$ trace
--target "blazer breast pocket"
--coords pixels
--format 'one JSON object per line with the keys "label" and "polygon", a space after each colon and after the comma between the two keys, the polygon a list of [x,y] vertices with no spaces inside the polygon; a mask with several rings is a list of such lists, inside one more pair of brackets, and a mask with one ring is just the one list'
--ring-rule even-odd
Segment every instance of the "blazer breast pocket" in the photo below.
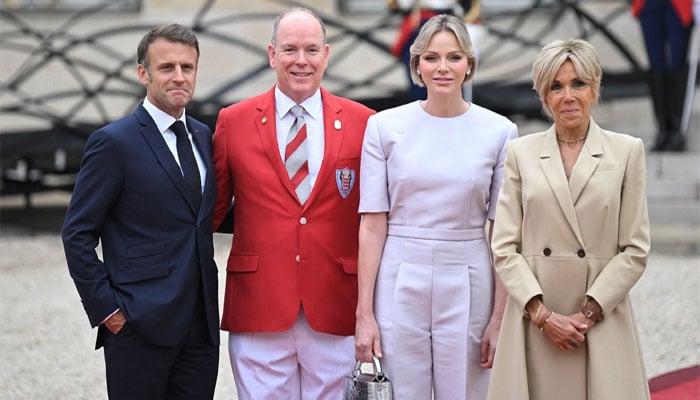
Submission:
{"label": "blazer breast pocket", "polygon": [[611,185],[616,186],[621,184],[621,178],[624,176],[622,175],[619,163],[615,162],[610,162],[606,163],[600,163],[597,167],[593,173],[591,177],[591,182],[595,182],[606,185]]}
{"label": "blazer breast pocket", "polygon": [[348,168],[349,169],[359,169],[360,163],[360,158],[358,154],[358,157],[337,159],[335,166],[338,169]]}
{"label": "blazer breast pocket", "polygon": [[618,170],[619,168],[619,163],[615,162],[601,162],[597,167],[595,171],[595,172],[599,172],[613,170]]}
{"label": "blazer breast pocket", "polygon": [[334,179],[338,192],[342,199],[347,199],[354,191],[355,196],[349,197],[352,199],[359,195],[359,191],[357,188],[357,180],[359,176],[360,158],[347,158],[339,160],[335,163]]}

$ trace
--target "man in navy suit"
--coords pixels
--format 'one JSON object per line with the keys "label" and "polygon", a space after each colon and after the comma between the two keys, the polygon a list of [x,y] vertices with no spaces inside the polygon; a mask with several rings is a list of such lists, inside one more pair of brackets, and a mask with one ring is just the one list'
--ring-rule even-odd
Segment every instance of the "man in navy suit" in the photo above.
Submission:
{"label": "man in navy suit", "polygon": [[[62,236],[68,267],[92,326],[98,327],[97,348],[104,347],[109,399],[212,399],[217,376],[219,348],[217,270],[213,257],[212,218],[216,194],[215,174],[211,158],[211,130],[202,123],[186,115],[185,108],[194,93],[199,53],[198,41],[190,28],[176,24],[158,26],[143,37],[138,47],[138,76],[146,91],[146,97],[133,113],[96,131],[89,137],[63,228]],[[181,121],[187,129],[170,129],[175,121]],[[102,260],[95,251],[99,243],[102,250]]]}

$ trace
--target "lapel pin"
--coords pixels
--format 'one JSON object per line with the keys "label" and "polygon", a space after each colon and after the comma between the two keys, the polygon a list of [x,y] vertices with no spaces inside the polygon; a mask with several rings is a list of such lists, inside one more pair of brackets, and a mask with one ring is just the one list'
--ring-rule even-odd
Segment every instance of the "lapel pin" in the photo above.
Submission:
{"label": "lapel pin", "polygon": [[263,123],[261,124],[266,124],[267,122],[267,117],[263,117],[261,121]]}
{"label": "lapel pin", "polygon": [[342,126],[341,123],[341,121],[336,119],[334,122],[334,127],[336,130],[340,130]]}

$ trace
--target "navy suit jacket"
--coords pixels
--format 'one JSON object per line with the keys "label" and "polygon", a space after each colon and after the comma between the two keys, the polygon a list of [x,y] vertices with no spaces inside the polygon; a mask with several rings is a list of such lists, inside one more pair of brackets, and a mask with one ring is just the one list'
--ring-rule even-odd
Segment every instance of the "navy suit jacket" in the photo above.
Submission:
{"label": "navy suit jacket", "polygon": [[[211,129],[191,117],[187,118],[188,130],[193,134],[193,140],[207,167],[206,179],[201,206],[198,213],[193,210],[179,166],[147,111],[140,105],[133,114],[120,119],[94,132],[88,139],[83,159],[62,231],[62,236],[68,267],[92,326],[97,326],[115,310],[120,309],[134,329],[147,341],[156,345],[175,345],[185,339],[198,296],[203,296],[209,330],[213,345],[219,345],[217,269],[213,256],[212,220],[216,194],[215,173],[211,157]],[[99,243],[102,250],[102,260],[95,251]],[[98,334],[97,348],[102,345]]]}

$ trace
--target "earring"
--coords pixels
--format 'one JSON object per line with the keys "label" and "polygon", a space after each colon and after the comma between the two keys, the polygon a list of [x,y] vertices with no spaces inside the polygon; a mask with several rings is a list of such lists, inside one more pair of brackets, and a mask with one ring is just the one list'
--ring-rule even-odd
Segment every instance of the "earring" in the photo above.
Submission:
{"label": "earring", "polygon": [[421,73],[419,69],[418,68],[416,71],[417,75],[419,75],[420,77]]}

